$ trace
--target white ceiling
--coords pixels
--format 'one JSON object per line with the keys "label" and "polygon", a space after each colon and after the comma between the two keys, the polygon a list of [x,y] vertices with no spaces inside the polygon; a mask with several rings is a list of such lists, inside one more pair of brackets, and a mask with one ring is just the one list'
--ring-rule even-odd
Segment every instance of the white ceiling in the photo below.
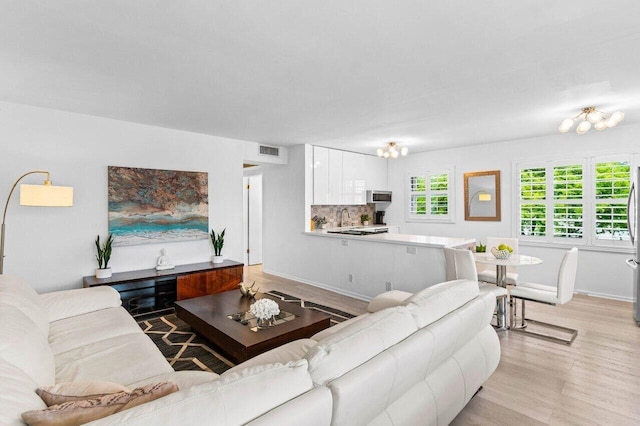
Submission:
{"label": "white ceiling", "polygon": [[309,143],[369,153],[388,140],[396,140],[413,152],[555,134],[561,120],[592,104],[606,111],[623,110],[627,116],[621,126],[640,121],[640,1],[517,0],[453,1],[331,0],[215,1],[197,0],[0,0],[0,100],[277,145]]}

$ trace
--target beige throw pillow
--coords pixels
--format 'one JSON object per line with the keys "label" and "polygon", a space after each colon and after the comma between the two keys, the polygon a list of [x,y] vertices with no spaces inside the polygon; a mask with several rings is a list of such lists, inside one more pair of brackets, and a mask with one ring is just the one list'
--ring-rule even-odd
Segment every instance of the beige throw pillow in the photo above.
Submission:
{"label": "beige throw pillow", "polygon": [[178,390],[177,384],[164,382],[137,388],[130,392],[120,392],[93,399],[89,399],[66,402],[59,405],[54,405],[46,409],[29,411],[22,414],[22,418],[30,426],[70,426],[81,425],[165,396]]}
{"label": "beige throw pillow", "polygon": [[36,392],[48,406],[56,405],[71,401],[101,398],[106,395],[121,392],[132,392],[126,387],[116,383],[103,381],[93,381],[91,382],[64,382],[51,386],[38,388]]}

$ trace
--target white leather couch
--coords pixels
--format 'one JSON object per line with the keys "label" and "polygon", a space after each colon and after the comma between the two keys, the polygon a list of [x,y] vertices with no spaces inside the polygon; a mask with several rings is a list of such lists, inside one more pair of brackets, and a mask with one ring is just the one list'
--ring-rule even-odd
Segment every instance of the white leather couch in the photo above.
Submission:
{"label": "white leather couch", "polygon": [[[37,386],[65,380],[109,380],[131,386],[169,379],[179,384],[181,391],[93,422],[97,425],[251,424],[255,425],[288,424],[338,425],[449,424],[498,366],[500,355],[499,341],[490,323],[495,303],[493,294],[479,294],[477,282],[460,280],[439,284],[415,294],[400,305],[360,316],[318,333],[311,339],[303,339],[284,345],[237,366],[221,375],[173,372],[154,346],[120,307],[94,305],[91,310],[82,312],[70,301],[85,289],[37,296],[49,322],[40,319],[37,325],[3,298],[3,282],[0,276],[0,309],[19,319],[10,320],[3,328],[30,330],[29,340],[39,340],[38,347],[44,354],[28,355],[24,361],[17,359],[16,352],[3,343],[7,337],[0,338],[0,395],[13,395],[10,400],[0,402],[0,424],[19,424],[20,412],[45,407],[33,391]],[[107,288],[98,290],[116,305],[115,295],[106,296]],[[90,337],[100,333],[104,338]],[[46,324],[50,330],[44,334]]]}
{"label": "white leather couch", "polygon": [[315,386],[330,388],[333,402],[331,423],[335,425],[448,425],[468,402],[497,367],[500,357],[500,345],[495,331],[490,323],[495,305],[495,296],[490,293],[480,293],[477,282],[469,280],[456,280],[435,285],[419,292],[404,300],[396,299],[397,306],[392,306],[354,318],[316,334],[313,338],[294,342],[256,357],[224,373],[232,374],[249,366],[306,358]]}
{"label": "white leather couch", "polygon": [[[45,409],[46,405],[35,392],[36,388],[65,382],[110,381],[132,388],[152,383],[167,381],[175,382],[181,390],[172,395],[188,406],[185,410],[179,402],[170,416],[162,414],[174,409],[166,397],[158,400],[160,407],[152,406],[153,415],[159,419],[154,424],[240,424],[259,419],[264,414],[285,403],[292,406],[317,405],[321,411],[316,418],[329,425],[331,404],[329,391],[315,390],[305,361],[250,369],[221,379],[217,374],[197,371],[175,372],[158,349],[121,305],[119,294],[109,286],[63,291],[39,295],[30,287],[16,277],[0,275],[0,425],[24,425],[20,416],[25,411]],[[120,424],[114,415],[91,423],[96,424]],[[143,405],[136,407],[136,415],[144,414],[148,408]],[[270,387],[276,388],[279,392],[271,392]]]}

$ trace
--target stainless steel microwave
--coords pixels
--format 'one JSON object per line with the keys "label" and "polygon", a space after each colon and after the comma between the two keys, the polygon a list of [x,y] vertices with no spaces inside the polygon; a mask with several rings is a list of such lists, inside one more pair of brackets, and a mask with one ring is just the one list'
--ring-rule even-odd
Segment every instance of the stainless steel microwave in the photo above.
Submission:
{"label": "stainless steel microwave", "polygon": [[367,203],[392,203],[392,191],[368,190],[366,194],[367,194]]}

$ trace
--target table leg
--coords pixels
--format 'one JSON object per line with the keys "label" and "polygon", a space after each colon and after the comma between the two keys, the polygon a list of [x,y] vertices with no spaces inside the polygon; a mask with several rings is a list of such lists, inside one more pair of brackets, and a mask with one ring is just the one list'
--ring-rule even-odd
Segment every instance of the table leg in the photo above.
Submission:
{"label": "table leg", "polygon": [[[505,330],[508,328],[507,323],[507,297],[503,297],[497,300],[497,324],[499,330]],[[496,284],[501,287],[506,288],[506,265],[496,265]]]}

